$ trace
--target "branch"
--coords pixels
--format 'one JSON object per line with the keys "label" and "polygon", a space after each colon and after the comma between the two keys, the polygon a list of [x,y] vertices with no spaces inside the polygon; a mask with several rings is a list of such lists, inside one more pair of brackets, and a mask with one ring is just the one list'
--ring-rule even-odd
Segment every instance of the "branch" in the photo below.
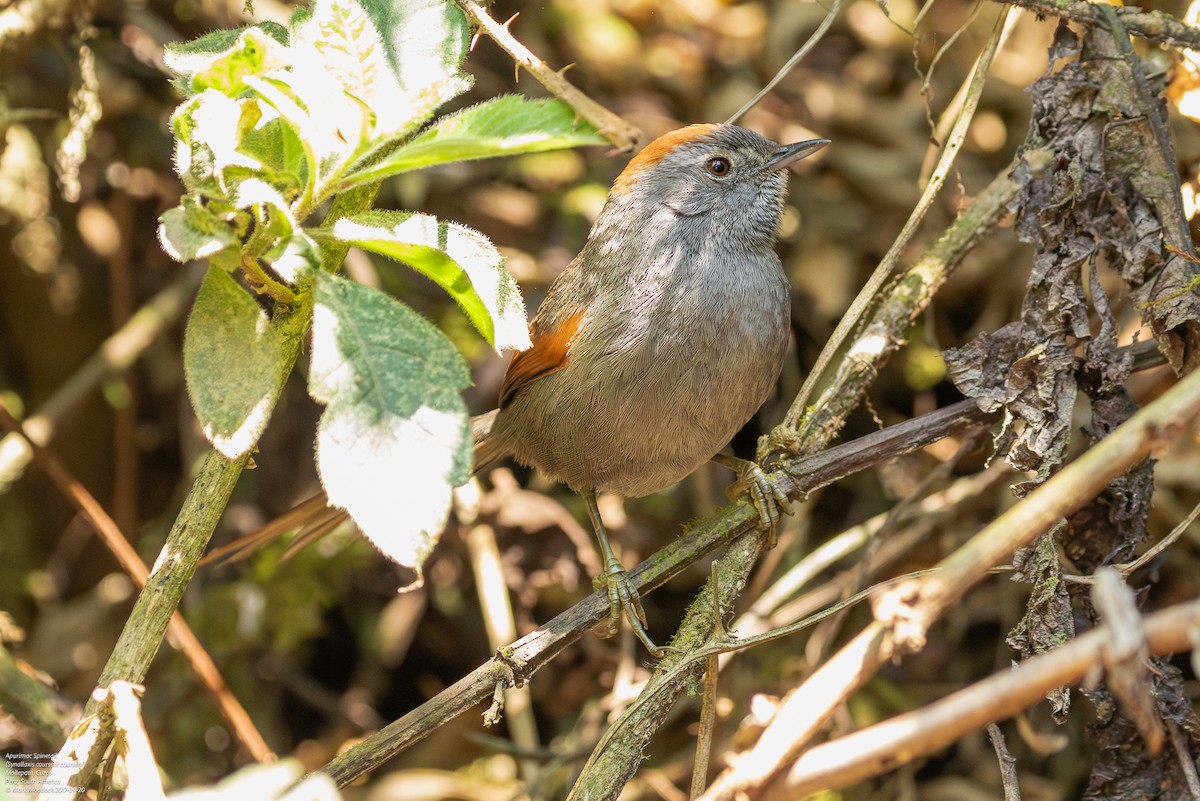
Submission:
{"label": "branch", "polygon": [[[215,451],[209,451],[202,462],[196,479],[139,596],[114,649],[99,678],[97,688],[84,711],[82,723],[91,721],[99,711],[96,699],[104,697],[103,691],[119,680],[140,684],[160,646],[168,625],[201,556],[219,520],[246,459],[230,461]],[[55,759],[47,786],[85,788],[97,769],[111,739],[113,729],[105,728],[82,763],[72,758]]]}
{"label": "branch", "polygon": [[[160,646],[170,621],[224,511],[235,484],[247,462],[248,455],[231,461],[214,450],[209,450],[201,460],[196,477],[109,659],[101,673],[95,692],[85,708],[82,724],[90,725],[100,709],[98,700],[116,680],[140,685]],[[101,726],[99,736],[83,761],[67,756],[54,762],[49,780],[56,787],[86,788],[105,754],[113,733],[111,726]],[[270,324],[288,330],[294,327],[298,316],[311,314],[311,307],[302,306],[292,309],[278,309]],[[292,362],[298,356],[302,337],[287,337],[293,349],[284,359]]]}
{"label": "branch", "polygon": [[[1161,11],[1148,12],[1136,7],[1121,7],[1116,9],[1117,14],[1127,30],[1137,35],[1166,45],[1200,49],[1200,29],[1183,23],[1174,17]],[[1105,12],[1096,4],[1083,0],[1000,0],[1005,3],[1027,9],[1041,16],[1054,16],[1079,22],[1105,27]]]}
{"label": "branch", "polygon": [[[201,683],[213,696],[221,712],[229,723],[235,735],[257,761],[269,761],[274,755],[242,705],[230,691],[213,659],[177,609],[169,620],[168,633],[173,645],[182,653]],[[26,441],[40,467],[56,487],[92,526],[121,566],[141,590],[145,589],[150,571],[120,528],[99,502],[67,469],[55,455],[36,444]],[[0,404],[0,428],[10,429],[13,435],[21,436],[21,425]],[[50,741],[57,745],[63,737]]]}
{"label": "branch", "polygon": [[917,650],[923,645],[928,628],[996,565],[1097,495],[1110,481],[1166,445],[1200,413],[1200,371],[1195,371],[1127,420],[1105,438],[991,523],[961,548],[940,562],[928,577],[906,581],[879,594],[873,605],[876,619],[784,701],[756,745],[723,774],[703,797],[706,801],[727,800],[762,787],[792,759],[841,703],[873,676],[894,653]]}
{"label": "branch", "polygon": [[552,70],[509,32],[507,25],[496,22],[485,9],[473,0],[455,0],[461,9],[520,66],[524,68],[552,94],[565,102],[590,123],[620,151],[625,152],[633,150],[644,135],[640,130],[589,97],[563,77],[562,73]]}
{"label": "branch", "polygon": [[[785,779],[775,783],[763,797],[764,801],[803,797],[823,790],[828,791],[847,786],[942,749],[965,734],[1041,701],[1052,688],[1080,683],[1101,662],[1113,632],[1107,624],[1085,634],[1060,647],[1027,659],[1016,667],[993,676],[941,700],[825,744],[815,746],[795,760]],[[1191,647],[1188,632],[1200,624],[1200,601],[1191,601],[1148,616],[1142,624],[1148,650],[1155,655],[1188,651]]]}
{"label": "branch", "polygon": [[[910,269],[899,277],[843,360],[840,369],[816,405],[801,421],[801,435],[782,426],[772,433],[788,440],[778,444],[796,454],[817,451],[835,437],[847,415],[855,408],[881,366],[903,345],[912,322],[920,315],[978,237],[1001,218],[1009,201],[1022,189],[1022,183],[1005,175],[997,178],[976,198],[975,202]],[[640,761],[640,749],[611,748],[594,755],[596,774],[576,785],[603,786],[613,794],[636,770]],[[745,539],[717,561],[721,588],[741,588],[766,547],[766,536]],[[687,652],[704,642],[714,629],[711,582],[699,593],[671,644]],[[682,681],[665,692],[658,692],[652,702],[640,708],[637,721],[621,719],[616,726],[627,722],[638,730],[646,722],[658,723],[666,715],[686,683]],[[1041,152],[1025,155],[1035,163],[1031,172],[1038,173],[1038,164],[1048,163],[1049,154]],[[753,516],[745,506],[746,513],[739,522],[739,533],[751,530]],[[629,732],[629,742],[644,742],[648,735],[639,730]],[[797,480],[802,476],[787,465],[784,470]],[[847,665],[841,665],[839,679],[846,675]],[[670,670],[670,664],[660,666],[660,670]],[[784,488],[793,498],[790,485]]]}
{"label": "branch", "polygon": [[[940,192],[963,145],[989,73],[992,60],[1000,45],[1006,26],[1009,9],[1003,9],[996,19],[991,36],[975,63],[966,82],[963,104],[940,155],[936,166],[903,228],[841,319],[826,343],[785,417],[783,426],[799,429],[812,392],[824,375],[846,339],[858,325],[879,297],[936,197]],[[759,459],[768,455],[760,445]],[[846,409],[857,405],[856,397]],[[818,450],[819,446],[806,451]]]}
{"label": "branch", "polygon": [[[459,714],[492,698],[497,683],[513,683],[519,687],[567,646],[610,614],[607,595],[599,590],[507,648],[500,649],[496,656],[416,709],[378,731],[321,768],[342,787],[369,772]],[[990,419],[973,401],[964,401],[807,458],[789,460],[773,476],[794,500],[808,493],[858,471],[914,450]],[[756,530],[757,512],[745,502],[723,507],[629,572],[640,592],[658,586],[702,556],[736,537]],[[751,537],[742,539],[737,547],[756,541]],[[734,588],[721,575],[720,586]]]}

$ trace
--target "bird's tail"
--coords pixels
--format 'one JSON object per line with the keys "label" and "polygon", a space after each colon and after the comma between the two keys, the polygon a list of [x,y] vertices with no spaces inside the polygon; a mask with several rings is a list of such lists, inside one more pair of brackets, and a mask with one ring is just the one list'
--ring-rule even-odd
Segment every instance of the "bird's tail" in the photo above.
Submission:
{"label": "bird's tail", "polygon": [[502,446],[492,434],[498,409],[471,418],[471,431],[473,443],[473,473],[478,474],[488,467],[504,458],[508,455],[508,450]]}

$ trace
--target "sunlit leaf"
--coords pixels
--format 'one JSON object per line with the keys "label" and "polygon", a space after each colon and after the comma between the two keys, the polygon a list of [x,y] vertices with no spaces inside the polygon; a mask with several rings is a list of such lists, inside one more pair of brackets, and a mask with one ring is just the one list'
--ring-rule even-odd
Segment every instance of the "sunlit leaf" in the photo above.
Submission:
{"label": "sunlit leaf", "polygon": [[165,46],[163,58],[167,67],[185,79],[179,83],[191,94],[191,76],[209,69],[213,64],[238,48],[244,34],[252,30],[269,38],[277,45],[286,46],[288,42],[288,32],[284,27],[269,21],[245,28],[213,31],[188,42],[170,43]]}
{"label": "sunlit leaf", "polygon": [[[225,172],[232,167],[239,167],[248,172],[259,171],[262,166],[255,158],[242,150],[242,134],[262,116],[254,100],[234,100],[215,90],[210,89],[202,92],[180,106],[172,116],[172,127],[179,144],[177,151],[177,169],[181,175],[193,174],[198,181],[211,177],[223,191],[228,189]],[[196,175],[191,160],[200,147],[205,152],[204,171],[210,175]]]}
{"label": "sunlit leaf", "polygon": [[461,72],[460,67],[468,51],[471,34],[464,14],[452,0],[364,0],[363,4],[380,33],[384,45],[383,52],[399,84],[410,100],[410,116],[423,119],[445,102],[470,87],[470,77]]}
{"label": "sunlit leaf", "polygon": [[[315,0],[310,7],[310,14],[293,29],[293,86],[311,114],[321,113],[319,119],[336,128],[348,151],[356,149],[369,136],[390,133],[396,116],[402,115],[400,86],[387,63],[382,41],[377,30],[363,7],[353,0]],[[336,100],[341,104],[353,103],[358,106],[357,113],[344,112],[339,114],[327,105],[336,91],[346,96]],[[310,89],[318,87],[323,104],[317,106]]]}
{"label": "sunlit leaf", "polygon": [[211,266],[202,284],[187,324],[183,350],[186,384],[192,404],[206,436],[218,451],[232,459],[248,453],[264,430],[291,366],[284,356],[286,338],[300,335],[273,324],[264,310],[228,273]]}
{"label": "sunlit leaf", "polygon": [[425,214],[388,211],[374,211],[337,220],[332,231],[336,239],[407,264],[423,273],[444,288],[459,304],[475,327],[499,351],[509,348],[524,349],[530,346],[527,321],[521,296],[515,281],[504,267],[503,258],[486,237],[460,224],[442,221]]}
{"label": "sunlit leaf", "polygon": [[295,128],[280,117],[273,117],[245,133],[239,146],[239,150],[260,164],[264,173],[289,201],[302,192],[309,178],[307,154]]}
{"label": "sunlit leaf", "polygon": [[354,183],[374,181],[403,172],[451,162],[499,156],[532,153],[608,142],[589,124],[578,119],[570,107],[558,100],[530,100],[516,96],[507,96],[485,102],[439,120],[428,129],[378,162],[353,173],[350,180]]}
{"label": "sunlit leaf", "polygon": [[192,90],[198,92],[211,88],[233,99],[246,90],[245,76],[266,73],[289,66],[291,60],[289,48],[261,29],[252,27],[243,30],[231,48],[222,54],[213,57],[191,76]]}
{"label": "sunlit leaf", "polygon": [[418,568],[435,544],[448,514],[452,487],[467,481],[471,456],[467,412],[459,392],[470,382],[465,362],[441,332],[415,312],[381,292],[323,272],[315,275],[310,394],[326,406],[317,433],[317,461],[323,485],[332,504],[345,508],[370,540],[397,563]]}
{"label": "sunlit leaf", "polygon": [[237,264],[240,244],[236,227],[227,217],[214,213],[211,209],[189,197],[184,197],[178,206],[161,214],[158,231],[160,243],[170,256],[181,262],[204,258],[219,259],[224,269],[231,269]]}

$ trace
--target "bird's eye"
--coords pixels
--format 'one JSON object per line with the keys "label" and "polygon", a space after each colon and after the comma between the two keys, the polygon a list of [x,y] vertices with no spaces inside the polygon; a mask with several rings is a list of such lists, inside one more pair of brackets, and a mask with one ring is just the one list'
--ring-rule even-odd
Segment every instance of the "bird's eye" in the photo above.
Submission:
{"label": "bird's eye", "polygon": [[726,177],[732,170],[732,166],[729,160],[723,157],[713,157],[707,161],[706,168],[711,175],[718,177]]}

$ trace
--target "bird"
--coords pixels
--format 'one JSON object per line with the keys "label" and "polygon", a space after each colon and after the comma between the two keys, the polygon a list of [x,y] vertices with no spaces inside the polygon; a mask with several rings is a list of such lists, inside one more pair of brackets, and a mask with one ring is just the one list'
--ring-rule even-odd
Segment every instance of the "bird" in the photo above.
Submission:
{"label": "bird", "polygon": [[[769,396],[781,372],[790,334],[789,285],[774,247],[788,189],[787,167],[829,144],[823,137],[781,145],[743,126],[702,122],[665,133],[637,153],[617,176],[581,250],[552,283],[530,323],[531,346],[515,354],[506,370],[495,409],[471,419],[475,474],[509,457],[569,486],[583,499],[605,570],[596,582],[607,589],[610,611],[605,634],[616,633],[623,615],[640,641],[656,659],[668,653],[650,639],[639,594],[614,552],[596,502],[598,491],[638,498],[670,487],[710,460],[732,468],[739,477],[732,487],[749,495],[763,527],[774,526],[789,500],[754,463],[720,453]],[[347,515],[318,494],[266,526],[208,554],[204,562],[234,554],[238,557],[303,523],[293,550],[339,525]]]}
{"label": "bird", "polygon": [[622,615],[651,654],[660,658],[667,653],[651,640],[638,593],[614,553],[596,502],[597,491],[637,498],[668,488],[711,459],[734,468],[746,482],[763,524],[772,525],[788,501],[755,464],[719,453],[768,398],[782,369],[790,333],[789,286],[774,246],[788,188],[787,167],[830,143],[825,138],[780,145],[747,128],[729,124],[693,124],[662,135],[635,155],[616,179],[581,251],[552,283],[530,324],[532,346],[516,354],[506,369],[497,409],[472,421],[476,473],[508,456],[570,487],[583,499],[605,569],[597,584],[606,587],[610,606],[609,633],[616,632]]}

